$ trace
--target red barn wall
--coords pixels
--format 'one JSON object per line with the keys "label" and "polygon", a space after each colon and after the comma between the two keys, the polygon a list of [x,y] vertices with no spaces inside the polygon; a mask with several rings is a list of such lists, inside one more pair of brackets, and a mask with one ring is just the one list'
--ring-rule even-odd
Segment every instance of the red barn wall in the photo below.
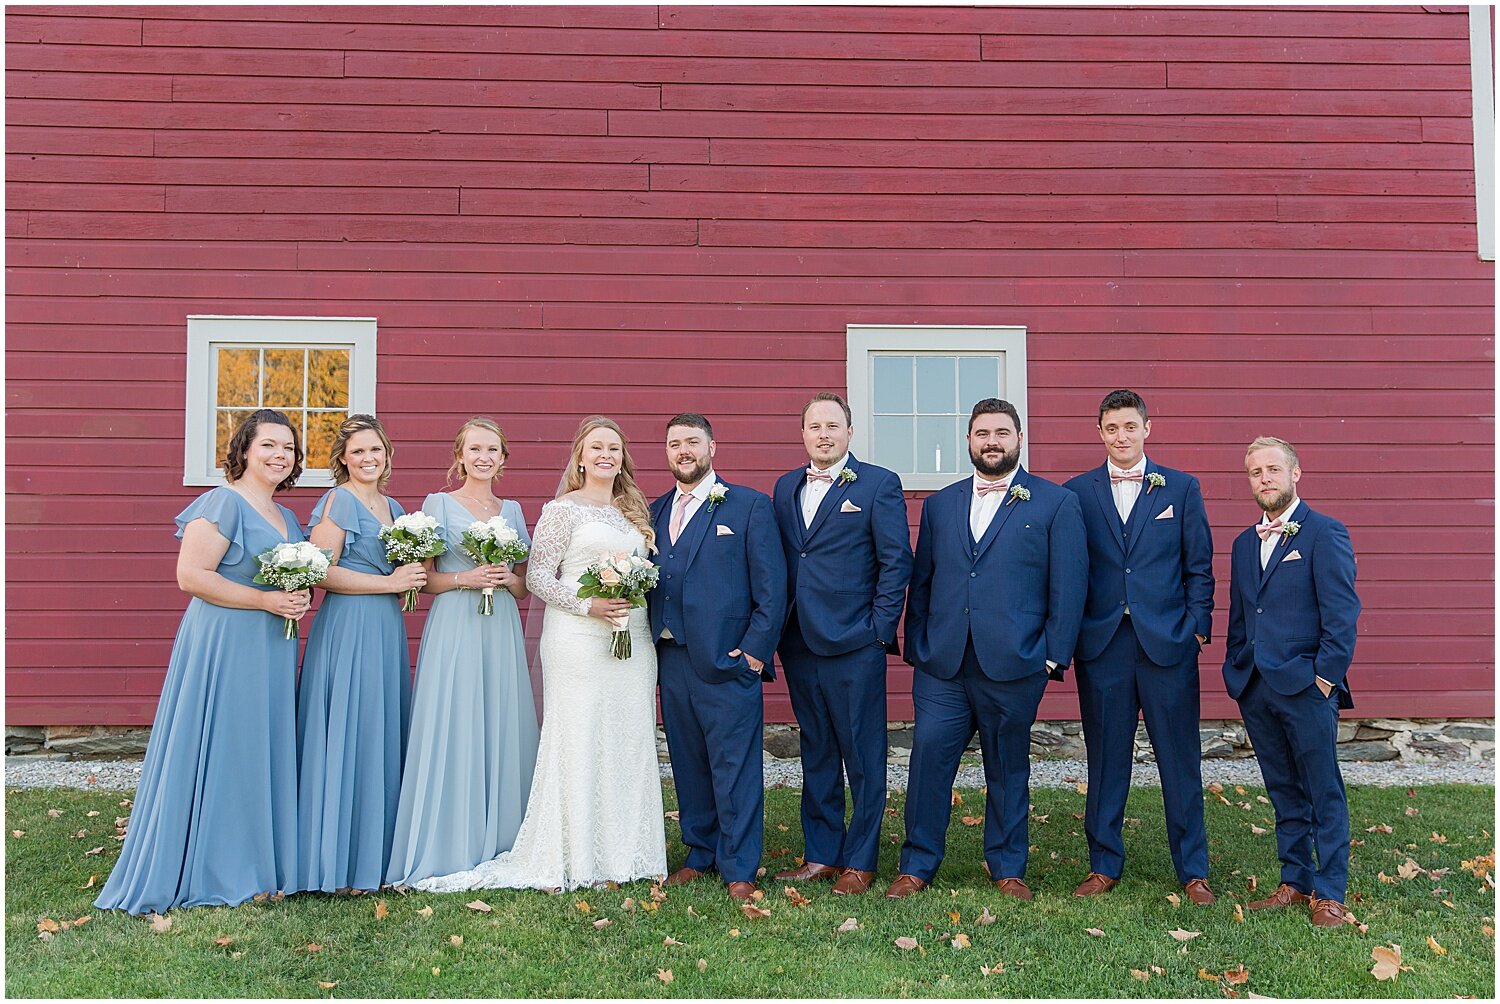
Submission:
{"label": "red barn wall", "polygon": [[[184,597],[175,588],[171,518],[199,491],[181,487],[186,314],[370,315],[379,318],[378,407],[399,448],[393,491],[409,507],[441,485],[455,427],[473,413],[495,414],[515,446],[504,487],[534,520],[554,488],[579,416],[600,411],[624,423],[649,495],[670,487],[658,442],[667,415],[698,409],[714,418],[724,475],[764,489],[801,460],[797,410],[813,391],[844,388],[846,323],[1024,325],[1028,328],[1031,468],[1057,481],[1101,462],[1094,408],[1114,386],[1138,388],[1154,409],[1153,457],[1200,475],[1216,535],[1219,615],[1202,666],[1205,717],[1234,715],[1219,678],[1231,537],[1257,517],[1240,467],[1244,446],[1255,434],[1283,435],[1303,450],[1303,497],[1350,524],[1365,604],[1353,681],[1359,715],[1486,716],[1493,714],[1493,265],[1477,260],[1468,31],[1464,8],[1399,7],[1279,9],[151,7],[10,7],[7,20],[7,720],[14,724],[149,723]],[[910,719],[910,668],[892,663],[890,717]],[[1077,717],[1072,682],[1049,690],[1043,716]],[[791,719],[780,683],[768,695],[768,719]],[[287,501],[305,519],[321,491],[305,487]]]}

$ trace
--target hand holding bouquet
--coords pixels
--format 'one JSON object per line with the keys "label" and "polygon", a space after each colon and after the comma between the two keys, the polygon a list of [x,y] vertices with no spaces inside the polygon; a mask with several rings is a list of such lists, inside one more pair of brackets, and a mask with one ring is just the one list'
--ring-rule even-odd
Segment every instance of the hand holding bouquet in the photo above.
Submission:
{"label": "hand holding bouquet", "polygon": [[[274,586],[286,592],[294,592],[307,589],[325,578],[331,563],[331,551],[320,549],[308,541],[282,543],[258,555],[260,570],[253,579],[254,583]],[[298,638],[297,620],[285,617],[285,639]]]}
{"label": "hand holding bouquet", "polygon": [[[441,555],[446,551],[446,546],[437,532],[437,521],[419,509],[396,518],[390,526],[381,528],[379,535],[384,544],[387,560],[397,565],[419,562]],[[408,612],[417,609],[418,589],[412,588],[403,593],[402,612]]]}
{"label": "hand holding bouquet", "polygon": [[[463,533],[460,540],[460,549],[478,564],[515,564],[526,560],[529,553],[527,546],[521,541],[518,533],[502,515],[496,515],[486,520],[473,522]],[[484,587],[478,611],[482,615],[492,615],[494,587]]]}
{"label": "hand holding bouquet", "polygon": [[[627,600],[631,608],[646,607],[646,593],[658,583],[659,568],[645,557],[621,550],[612,554],[606,554],[588,567],[580,578],[579,597],[597,597]],[[631,657],[632,647],[627,618],[613,622],[615,628],[611,638],[611,655],[623,661]]]}

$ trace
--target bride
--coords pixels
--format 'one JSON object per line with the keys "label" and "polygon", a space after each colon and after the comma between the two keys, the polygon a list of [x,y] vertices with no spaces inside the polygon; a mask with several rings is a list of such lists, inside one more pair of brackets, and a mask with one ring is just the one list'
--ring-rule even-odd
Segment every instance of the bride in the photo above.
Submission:
{"label": "bride", "polygon": [[[618,424],[598,415],[582,421],[572,447],[571,461],[558,498],[546,504],[536,525],[526,579],[528,589],[547,603],[540,644],[544,711],[535,775],[521,827],[511,850],[466,871],[421,880],[417,888],[438,892],[500,887],[557,890],[666,875],[663,809],[655,736],[656,658],[644,609],[630,609],[625,600],[576,597],[579,575],[601,556],[623,550],[646,555],[655,542],[646,503],[634,480],[634,467]],[[628,616],[633,656],[621,662],[610,655],[611,620]]]}

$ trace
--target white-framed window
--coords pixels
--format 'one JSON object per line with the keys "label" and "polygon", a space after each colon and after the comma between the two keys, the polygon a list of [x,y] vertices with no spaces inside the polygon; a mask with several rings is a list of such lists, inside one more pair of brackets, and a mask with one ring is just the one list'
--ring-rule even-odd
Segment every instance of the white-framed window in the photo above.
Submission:
{"label": "white-framed window", "polygon": [[1495,152],[1496,131],[1494,63],[1492,45],[1491,10],[1489,6],[1470,6],[1468,10],[1471,51],[1472,104],[1477,220],[1478,232],[1477,243],[1479,259],[1495,261],[1495,213],[1496,209]]}
{"label": "white-framed window", "polygon": [[848,325],[846,329],[849,402],[853,416],[852,451],[858,456],[900,474],[905,490],[937,490],[973,472],[966,447],[968,418],[974,404],[983,398],[1000,397],[1015,405],[1025,424],[1027,412],[1026,377],[1026,329],[1021,326],[893,325]]}
{"label": "white-framed window", "polygon": [[187,318],[187,398],[185,436],[184,486],[224,485],[222,462],[230,434],[244,417],[260,407],[280,410],[296,423],[306,456],[299,486],[326,487],[333,484],[326,457],[339,425],[350,412],[375,413],[375,318],[192,315]]}

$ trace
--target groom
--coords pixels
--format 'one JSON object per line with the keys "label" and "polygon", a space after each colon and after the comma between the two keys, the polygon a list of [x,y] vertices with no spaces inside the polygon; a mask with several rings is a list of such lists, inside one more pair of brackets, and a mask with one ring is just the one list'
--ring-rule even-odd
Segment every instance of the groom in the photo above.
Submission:
{"label": "groom", "polygon": [[759,491],[719,480],[711,466],[716,447],[709,421],[701,415],[685,412],[668,421],[666,433],[667,461],[678,486],[651,505],[661,579],[648,596],[652,636],[657,646],[662,713],[678,798],[682,836],[689,850],[685,865],[666,879],[668,887],[689,881],[717,869],[732,898],[746,903],[753,898],[763,843],[763,680],[775,679],[771,659],[784,622],[786,569],[770,499]]}

